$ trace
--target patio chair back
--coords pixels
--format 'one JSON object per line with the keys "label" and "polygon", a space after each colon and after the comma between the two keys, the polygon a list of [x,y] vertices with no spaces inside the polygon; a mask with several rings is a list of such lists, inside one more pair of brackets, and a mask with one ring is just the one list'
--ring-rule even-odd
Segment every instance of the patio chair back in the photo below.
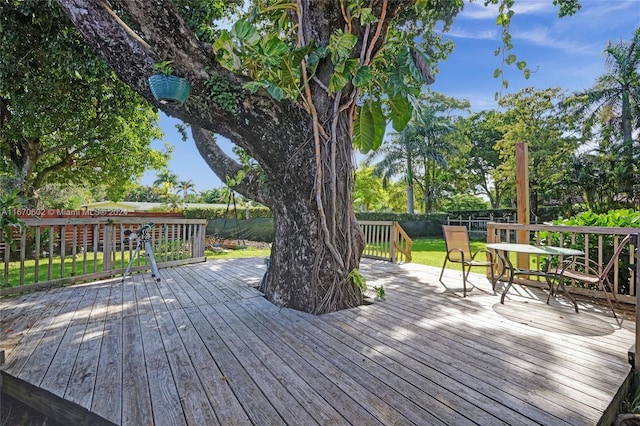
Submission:
{"label": "patio chair back", "polygon": [[[490,269],[492,289],[495,291],[496,282],[493,267],[493,254],[486,249],[472,252],[471,249],[468,232],[466,226],[460,226],[444,225],[442,226],[447,252],[440,275],[439,281],[444,285],[442,279],[447,262],[452,262],[461,264],[463,280],[463,297],[466,297],[467,289],[467,280],[472,267],[484,267]],[[481,252],[485,252],[486,260],[476,260],[476,256]]]}
{"label": "patio chair back", "polygon": [[471,260],[472,256],[468,232],[467,228],[463,226],[443,225],[442,228],[449,260],[453,262],[462,262],[463,260]]}
{"label": "patio chair back", "polygon": [[565,261],[558,266],[560,277],[582,282],[589,285],[595,285],[600,290],[604,292],[607,301],[612,311],[614,317],[617,318],[607,287],[610,289],[612,298],[617,301],[614,289],[609,279],[609,274],[613,267],[617,264],[619,256],[628,244],[633,245],[633,234],[629,234],[622,239],[606,265],[602,266],[597,262],[585,256],[579,256]]}

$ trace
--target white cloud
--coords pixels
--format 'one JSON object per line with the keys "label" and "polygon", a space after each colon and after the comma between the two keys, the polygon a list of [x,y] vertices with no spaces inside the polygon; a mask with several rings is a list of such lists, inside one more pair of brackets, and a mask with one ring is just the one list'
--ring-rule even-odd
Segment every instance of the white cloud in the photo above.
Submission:
{"label": "white cloud", "polygon": [[497,29],[486,29],[470,30],[466,28],[457,27],[446,33],[446,36],[453,38],[472,39],[499,39],[499,34]]}
{"label": "white cloud", "polygon": [[[477,0],[471,3],[466,2],[463,11],[458,17],[463,19],[482,20],[488,19],[495,20],[498,15],[498,5],[491,4],[485,7],[482,0]],[[521,14],[534,14],[547,13],[555,9],[555,7],[550,0],[521,0],[515,2],[514,7],[512,8],[516,15]]]}

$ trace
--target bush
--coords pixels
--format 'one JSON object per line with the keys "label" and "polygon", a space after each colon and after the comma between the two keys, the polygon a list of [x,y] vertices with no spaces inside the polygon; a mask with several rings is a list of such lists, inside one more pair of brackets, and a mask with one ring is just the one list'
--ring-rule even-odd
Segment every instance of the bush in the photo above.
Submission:
{"label": "bush", "polygon": [[[246,219],[246,209],[244,208],[236,210],[232,208],[226,209],[228,208],[188,208],[183,211],[184,218],[195,219],[206,219],[210,220],[219,219]],[[266,207],[249,207],[249,219],[262,218],[269,218],[273,217],[272,211]]]}
{"label": "bush", "polygon": [[446,214],[413,214],[403,213],[381,212],[356,212],[356,219],[362,221],[395,221],[399,222],[406,221],[421,221],[430,220],[437,221],[441,223],[446,219]]}

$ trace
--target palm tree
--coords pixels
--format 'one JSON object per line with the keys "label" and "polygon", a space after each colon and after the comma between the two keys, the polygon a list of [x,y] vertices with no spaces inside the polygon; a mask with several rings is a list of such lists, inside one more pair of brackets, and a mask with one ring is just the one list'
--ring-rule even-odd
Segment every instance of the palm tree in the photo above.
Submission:
{"label": "palm tree", "polygon": [[179,212],[181,207],[180,199],[178,195],[176,194],[168,194],[168,195],[165,200],[164,204],[166,204],[171,212]]}
{"label": "palm tree", "polygon": [[383,177],[383,186],[386,187],[387,183],[393,178],[399,175],[403,175],[407,185],[407,211],[410,215],[414,213],[414,162],[418,160],[419,144],[416,138],[417,129],[414,123],[410,122],[401,133],[391,133],[392,138],[389,143],[385,143],[376,151],[371,153],[365,158],[364,165],[368,166],[379,156],[384,157],[375,165],[374,174]]}
{"label": "palm tree", "polygon": [[177,176],[168,170],[163,170],[156,174],[157,179],[153,182],[153,186],[160,187],[165,186],[171,188],[176,187],[177,183]]}
{"label": "palm tree", "polygon": [[634,124],[637,124],[640,102],[640,27],[635,30],[631,42],[620,41],[616,43],[610,42],[605,50],[606,57],[607,73],[598,78],[593,88],[576,94],[567,100],[567,104],[574,107],[576,113],[580,115],[586,115],[585,125],[588,130],[599,124],[603,127],[603,117],[615,117],[607,122],[613,124],[622,137],[623,162],[631,167],[635,167],[633,142]]}
{"label": "palm tree", "polygon": [[453,132],[453,127],[449,116],[436,115],[434,110],[424,110],[417,118],[417,131],[416,139],[419,148],[418,152],[422,171],[422,178],[415,180],[422,189],[425,213],[431,212],[435,209],[437,200],[441,194],[442,190],[442,185],[438,178],[441,173],[447,166],[447,156],[451,155],[457,148],[446,140],[446,136]]}
{"label": "palm tree", "polygon": [[414,214],[414,184],[418,184],[424,195],[425,213],[433,210],[439,191],[437,178],[439,171],[447,165],[446,157],[452,149],[452,145],[445,142],[444,137],[453,131],[449,116],[438,115],[432,110],[425,110],[415,115],[402,132],[393,134],[390,143],[383,144],[377,151],[365,158],[365,165],[370,165],[377,156],[383,156],[382,160],[375,165],[374,173],[382,177],[385,184],[395,176],[401,175],[406,179],[407,187],[407,213]]}
{"label": "palm tree", "polygon": [[192,190],[195,192],[195,185],[191,179],[190,179],[186,181],[179,181],[177,185],[179,189],[183,192],[183,198],[185,202],[187,202],[188,194],[189,191]]}

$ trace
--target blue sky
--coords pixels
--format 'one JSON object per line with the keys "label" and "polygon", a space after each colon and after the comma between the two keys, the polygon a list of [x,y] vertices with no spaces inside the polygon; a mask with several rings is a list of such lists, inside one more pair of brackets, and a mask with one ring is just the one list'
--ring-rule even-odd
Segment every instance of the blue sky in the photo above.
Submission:
{"label": "blue sky", "polygon": [[[608,42],[629,41],[635,28],[640,27],[640,0],[581,0],[582,8],[576,15],[559,19],[551,0],[516,0],[515,15],[512,21],[511,30],[515,53],[519,60],[525,60],[533,73],[527,81],[515,67],[505,68],[505,75],[509,82],[509,90],[503,90],[503,94],[516,92],[525,87],[547,88],[559,87],[569,92],[583,90],[592,86],[597,77],[605,73],[604,51]],[[439,64],[439,73],[431,88],[448,96],[470,100],[473,111],[498,108],[493,96],[500,89],[501,81],[493,78],[493,70],[500,66],[500,59],[493,54],[500,45],[500,28],[495,25],[496,8],[483,7],[484,0],[477,0],[465,6],[464,11],[457,17],[451,29],[446,35],[456,43],[456,49],[445,63]],[[193,180],[197,191],[223,186],[221,182],[204,162],[191,139],[184,143],[174,126],[177,120],[162,115],[160,124],[165,134],[164,141],[171,143],[175,149],[168,168],[182,180]],[[145,173],[142,184],[151,184],[155,179],[155,171]],[[227,141],[222,145],[229,153],[231,144]],[[163,146],[160,141],[156,146]]]}

